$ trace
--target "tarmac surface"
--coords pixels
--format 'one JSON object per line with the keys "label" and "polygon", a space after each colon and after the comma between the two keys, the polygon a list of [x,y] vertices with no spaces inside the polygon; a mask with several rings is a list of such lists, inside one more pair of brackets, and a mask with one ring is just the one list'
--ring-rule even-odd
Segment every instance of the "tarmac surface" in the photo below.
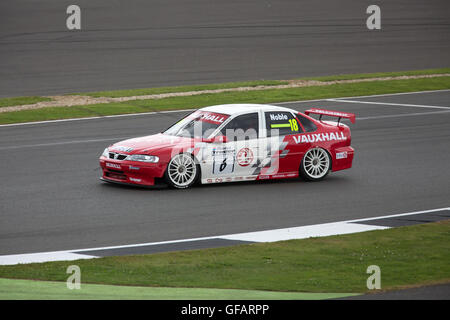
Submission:
{"label": "tarmac surface", "polygon": [[126,89],[264,79],[290,79],[298,77],[449,67],[450,63],[450,2],[445,0],[384,1],[379,3],[381,10],[381,30],[368,30],[366,9],[374,1],[364,0],[319,1],[277,0],[220,1],[216,0],[79,0],[75,3],[81,8],[81,30],[68,30],[66,26],[67,8],[74,1],[64,0],[1,0],[0,5],[0,97],[58,94],[116,89]]}
{"label": "tarmac surface", "polygon": [[[443,91],[359,98],[348,98],[344,100],[286,103],[281,104],[301,111],[313,106],[356,113],[357,119],[352,127],[352,145],[356,150],[353,168],[331,174],[322,182],[310,183],[297,179],[287,180],[204,185],[185,190],[157,189],[145,189],[112,185],[99,181],[100,171],[97,159],[105,147],[121,139],[157,133],[179,119],[186,112],[177,112],[11,126],[0,126],[0,145],[3,155],[0,165],[1,178],[0,201],[0,255],[113,246],[195,238],[310,225],[449,207],[450,173],[448,166],[450,155],[448,144],[450,140],[450,90]],[[397,226],[399,221],[393,219],[388,225]]]}

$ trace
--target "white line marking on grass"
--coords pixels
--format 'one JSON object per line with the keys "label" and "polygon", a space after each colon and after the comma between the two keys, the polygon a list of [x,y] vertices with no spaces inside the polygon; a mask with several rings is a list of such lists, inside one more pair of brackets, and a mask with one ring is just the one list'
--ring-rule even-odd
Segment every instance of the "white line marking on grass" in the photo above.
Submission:
{"label": "white line marking on grass", "polygon": [[336,99],[326,99],[326,101],[339,102],[351,103],[362,104],[384,105],[391,106],[400,106],[409,107],[422,108],[443,109],[450,110],[450,107],[438,106],[423,105],[407,104],[396,103],[380,102],[360,101],[356,100]]}
{"label": "white line marking on grass", "polygon": [[10,255],[0,255],[0,265],[7,265],[23,263],[70,260],[95,258],[99,258],[96,256],[82,254],[83,252],[109,250],[161,245],[168,244],[188,242],[203,240],[218,239],[236,240],[258,242],[270,242],[293,239],[302,239],[312,237],[319,237],[332,235],[347,234],[375,230],[389,229],[390,227],[372,225],[364,225],[364,221],[376,220],[380,219],[398,217],[441,211],[450,210],[450,207],[435,209],[367,218],[306,226],[242,233],[217,236],[213,236],[176,240],[146,243],[125,245],[59,251]]}

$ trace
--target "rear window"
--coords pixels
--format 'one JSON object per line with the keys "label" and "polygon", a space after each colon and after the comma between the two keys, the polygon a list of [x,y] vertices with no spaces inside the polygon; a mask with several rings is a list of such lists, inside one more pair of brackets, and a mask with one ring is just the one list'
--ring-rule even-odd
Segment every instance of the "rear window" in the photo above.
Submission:
{"label": "rear window", "polygon": [[307,133],[308,132],[312,132],[317,130],[317,127],[312,121],[300,114],[297,114],[297,117],[300,122]]}

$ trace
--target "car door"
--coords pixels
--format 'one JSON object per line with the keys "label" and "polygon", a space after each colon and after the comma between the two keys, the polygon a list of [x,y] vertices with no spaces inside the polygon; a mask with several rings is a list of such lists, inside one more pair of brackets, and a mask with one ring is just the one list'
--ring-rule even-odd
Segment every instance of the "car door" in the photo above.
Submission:
{"label": "car door", "polygon": [[298,146],[294,142],[294,136],[303,133],[302,127],[299,123],[295,115],[288,111],[281,111],[276,110],[264,112],[265,137],[266,143],[261,142],[261,145],[266,144],[266,158],[262,160],[261,178],[276,177],[288,177],[297,176],[300,162]]}
{"label": "car door", "polygon": [[217,136],[221,135],[226,136],[228,142],[222,143],[212,143],[207,146],[208,152],[211,155],[205,163],[202,170],[202,183],[226,182],[248,180],[255,180],[258,174],[256,169],[260,160],[258,139],[260,135],[260,116],[259,112],[251,112],[233,117],[223,126],[217,134]]}

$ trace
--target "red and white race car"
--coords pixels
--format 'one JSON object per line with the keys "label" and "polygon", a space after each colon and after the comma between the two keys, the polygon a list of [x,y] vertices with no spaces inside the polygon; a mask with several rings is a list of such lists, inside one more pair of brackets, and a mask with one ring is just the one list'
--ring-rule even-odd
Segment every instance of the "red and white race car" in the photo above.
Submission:
{"label": "red and white race car", "polygon": [[[351,136],[349,126],[340,123],[341,118],[349,119],[354,124],[355,114],[319,109],[309,109],[303,113],[287,108],[269,105],[245,104],[230,104],[213,106],[200,109],[187,116],[163,132],[158,134],[121,141],[106,148],[100,158],[100,165],[103,172],[102,181],[144,186],[151,186],[163,181],[176,188],[187,188],[198,182],[205,184],[214,183],[287,178],[294,178],[300,176],[308,180],[321,180],[330,172],[351,168],[355,149],[351,147]],[[323,121],[322,116],[339,117],[338,122]],[[320,114],[319,120],[312,118],[310,114]]]}

